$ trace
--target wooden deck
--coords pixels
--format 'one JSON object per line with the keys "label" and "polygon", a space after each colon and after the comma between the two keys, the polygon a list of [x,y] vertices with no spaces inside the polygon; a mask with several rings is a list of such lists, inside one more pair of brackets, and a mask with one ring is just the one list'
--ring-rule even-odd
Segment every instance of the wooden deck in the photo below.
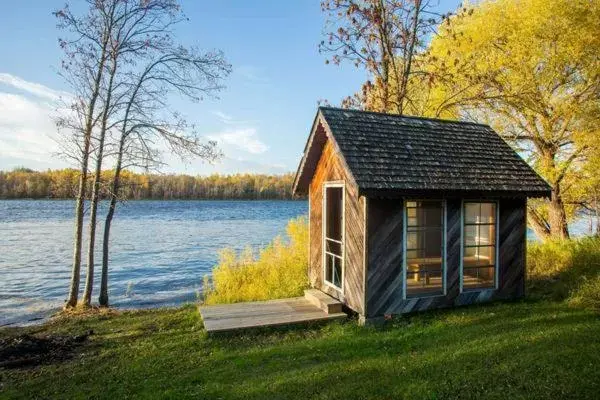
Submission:
{"label": "wooden deck", "polygon": [[295,324],[346,318],[346,314],[342,312],[328,313],[315,305],[308,299],[304,297],[297,297],[285,299],[205,306],[199,306],[205,329],[209,333],[214,333],[261,327]]}

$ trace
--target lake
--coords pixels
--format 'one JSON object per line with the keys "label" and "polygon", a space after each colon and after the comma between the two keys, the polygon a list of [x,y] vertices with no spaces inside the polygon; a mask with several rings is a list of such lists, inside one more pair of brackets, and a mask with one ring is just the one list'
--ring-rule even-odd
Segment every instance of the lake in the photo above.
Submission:
{"label": "lake", "polygon": [[[219,250],[227,246],[240,250],[248,245],[256,249],[266,246],[277,234],[284,234],[287,220],[307,213],[308,206],[306,201],[130,201],[118,206],[111,233],[111,252],[109,276],[109,296],[111,305],[124,308],[174,305],[194,300],[202,290],[202,279],[217,262]],[[69,284],[72,252],[74,202],[66,200],[0,200],[0,326],[15,323],[25,323],[48,316],[64,304]],[[100,256],[102,229],[100,225],[97,243],[95,282],[99,284]],[[107,204],[103,202],[100,214],[104,217]],[[95,285],[94,303],[97,299],[99,285]]]}

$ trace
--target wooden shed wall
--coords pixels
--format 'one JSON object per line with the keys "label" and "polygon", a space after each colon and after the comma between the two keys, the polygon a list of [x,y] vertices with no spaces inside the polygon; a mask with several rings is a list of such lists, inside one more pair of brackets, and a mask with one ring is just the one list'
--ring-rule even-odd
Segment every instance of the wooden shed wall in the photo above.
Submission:
{"label": "wooden shed wall", "polygon": [[368,220],[368,246],[366,281],[366,309],[365,316],[369,318],[378,317],[388,314],[398,314],[437,308],[470,304],[498,299],[518,298],[524,295],[526,233],[526,199],[499,199],[499,242],[498,289],[489,289],[460,292],[461,206],[461,199],[446,199],[446,295],[417,298],[403,299],[402,252],[403,228],[403,201],[399,199],[369,199],[367,208]]}
{"label": "wooden shed wall", "polygon": [[[364,204],[365,199],[359,197],[358,190],[349,173],[345,168],[331,141],[327,139],[311,183],[309,192],[310,212],[309,219],[310,223],[309,232],[309,278],[311,286],[319,289],[339,299],[352,309],[360,314],[364,314]],[[345,258],[343,282],[343,294],[323,283],[323,248],[323,231],[322,218],[323,184],[329,181],[343,181],[345,185],[345,247],[344,254]]]}

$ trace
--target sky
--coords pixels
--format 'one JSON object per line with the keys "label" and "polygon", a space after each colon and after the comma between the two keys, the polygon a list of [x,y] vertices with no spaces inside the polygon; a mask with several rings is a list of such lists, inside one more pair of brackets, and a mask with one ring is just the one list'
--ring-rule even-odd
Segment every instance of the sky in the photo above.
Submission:
{"label": "sky", "polygon": [[[164,159],[168,164],[162,171],[170,173],[204,174],[219,173],[283,173],[296,171],[320,99],[336,105],[345,97],[357,91],[367,78],[366,72],[348,64],[337,66],[325,64],[325,56],[318,53],[325,20],[318,0],[227,0],[215,1],[181,0],[182,7],[189,20],[176,29],[177,38],[184,45],[194,45],[206,50],[221,49],[233,69],[218,99],[206,99],[199,103],[175,99],[176,107],[197,129],[204,138],[216,140],[224,155],[217,163],[210,164],[197,159],[183,162],[165,152]],[[57,99],[68,95],[68,87],[57,72],[62,54],[57,43],[59,32],[51,12],[63,6],[66,0],[36,0],[18,1],[0,0],[7,3],[0,14],[0,101],[0,171],[22,166],[39,170],[73,166],[57,156],[56,130],[52,118],[57,114]],[[440,0],[438,8],[441,13],[452,10],[459,4],[458,0]]]}

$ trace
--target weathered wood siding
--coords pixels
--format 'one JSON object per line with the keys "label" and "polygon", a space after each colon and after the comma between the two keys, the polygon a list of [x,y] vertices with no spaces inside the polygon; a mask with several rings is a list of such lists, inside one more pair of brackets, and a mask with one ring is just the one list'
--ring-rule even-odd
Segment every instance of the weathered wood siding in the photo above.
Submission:
{"label": "weathered wood siding", "polygon": [[497,299],[506,299],[522,297],[524,293],[526,230],[526,199],[499,199],[499,242],[498,289],[488,289],[460,292],[461,216],[461,199],[446,199],[446,295],[403,299],[402,249],[403,231],[403,201],[399,199],[368,199],[368,243],[366,295],[366,308],[365,316],[369,318],[378,317],[388,314],[399,314],[436,308],[469,304]]}
{"label": "weathered wood siding", "polygon": [[[343,302],[350,308],[360,314],[364,314],[364,203],[365,199],[359,197],[358,190],[344,166],[331,141],[329,139],[324,146],[320,159],[310,185],[309,195],[310,207],[309,281],[312,287],[317,288],[329,294]],[[323,227],[322,222],[323,202],[323,183],[343,180],[345,184],[345,202],[344,225],[345,233],[343,293],[323,283]]]}

